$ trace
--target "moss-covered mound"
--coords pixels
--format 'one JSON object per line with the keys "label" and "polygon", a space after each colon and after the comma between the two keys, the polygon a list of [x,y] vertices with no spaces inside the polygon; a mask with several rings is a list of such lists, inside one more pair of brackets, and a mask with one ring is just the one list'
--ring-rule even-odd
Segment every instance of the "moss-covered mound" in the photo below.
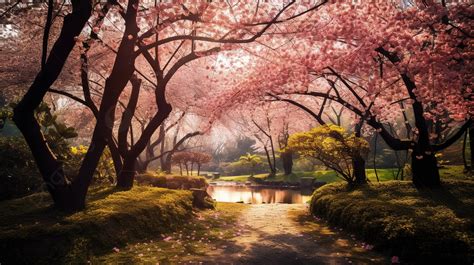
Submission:
{"label": "moss-covered mound", "polygon": [[192,196],[190,191],[180,191],[148,187],[136,187],[129,191],[116,191],[112,188],[97,188],[91,191],[88,200],[87,210],[72,214],[65,214],[58,212],[51,207],[51,202],[47,194],[36,194],[16,200],[1,202],[0,227],[0,264],[54,264],[73,263],[86,264],[89,256],[99,254],[124,244],[174,230],[189,220],[192,215]]}
{"label": "moss-covered mound", "polygon": [[136,181],[142,185],[150,185],[150,186],[166,188],[171,189],[186,189],[188,190],[193,188],[196,189],[206,189],[208,185],[207,181],[204,177],[192,176],[182,176],[168,175],[164,176],[151,173],[145,173],[147,174],[142,174],[136,177]]}
{"label": "moss-covered mound", "polygon": [[391,181],[367,186],[356,190],[349,190],[344,183],[336,183],[324,186],[314,192],[311,203],[311,210],[313,214],[324,218],[331,223],[360,236],[380,249],[388,252],[392,255],[420,264],[472,264],[473,260],[474,238],[474,181],[444,181],[442,189],[427,191],[417,191],[410,182]]}

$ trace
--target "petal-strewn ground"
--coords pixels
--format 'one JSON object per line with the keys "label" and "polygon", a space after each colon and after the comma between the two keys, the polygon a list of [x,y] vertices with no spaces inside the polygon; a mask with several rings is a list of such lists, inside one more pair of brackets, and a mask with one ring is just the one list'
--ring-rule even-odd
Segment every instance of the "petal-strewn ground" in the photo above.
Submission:
{"label": "petal-strewn ground", "polygon": [[332,229],[321,221],[310,216],[305,204],[272,204],[248,205],[229,203],[219,203],[216,211],[206,211],[198,213],[194,223],[189,224],[187,228],[170,235],[161,235],[159,240],[148,240],[139,244],[127,246],[124,250],[116,250],[105,256],[98,257],[96,261],[123,262],[128,262],[132,261],[150,264],[173,264],[177,263],[190,264],[338,264],[384,264],[389,263],[387,258],[373,251],[371,247],[338,230]]}

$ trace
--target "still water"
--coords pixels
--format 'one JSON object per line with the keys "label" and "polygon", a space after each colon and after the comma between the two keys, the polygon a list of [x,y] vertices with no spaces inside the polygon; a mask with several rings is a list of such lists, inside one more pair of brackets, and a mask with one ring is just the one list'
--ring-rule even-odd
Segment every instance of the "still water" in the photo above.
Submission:
{"label": "still water", "polygon": [[210,185],[207,190],[212,198],[219,202],[239,202],[256,204],[269,203],[278,203],[299,204],[308,202],[311,198],[312,190],[286,189],[270,188],[253,186],[235,185],[223,185],[217,184],[215,185]]}

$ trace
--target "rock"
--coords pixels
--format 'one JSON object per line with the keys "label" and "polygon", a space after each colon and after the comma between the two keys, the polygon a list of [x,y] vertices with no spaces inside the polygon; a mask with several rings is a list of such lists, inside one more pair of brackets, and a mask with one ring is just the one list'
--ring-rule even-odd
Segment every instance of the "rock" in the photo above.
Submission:
{"label": "rock", "polygon": [[211,209],[215,208],[213,199],[210,196],[205,189],[203,189],[191,188],[190,190],[193,194],[193,207],[195,207],[203,209]]}
{"label": "rock", "polygon": [[302,178],[301,179],[301,187],[312,187],[314,182],[314,178],[308,177],[304,177]]}

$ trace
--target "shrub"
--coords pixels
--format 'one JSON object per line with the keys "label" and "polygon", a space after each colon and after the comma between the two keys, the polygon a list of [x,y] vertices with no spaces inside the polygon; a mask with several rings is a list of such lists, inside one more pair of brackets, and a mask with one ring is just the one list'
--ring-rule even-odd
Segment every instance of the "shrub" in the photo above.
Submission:
{"label": "shrub", "polygon": [[0,137],[0,200],[15,198],[24,196],[32,193],[40,189],[42,184],[42,180],[34,160],[26,143],[22,137]]}
{"label": "shrub", "polygon": [[[26,142],[21,136],[10,136],[8,137],[0,135],[0,200],[20,197],[34,192],[46,189],[42,184],[41,176],[36,166],[34,159]],[[39,107],[35,110],[35,117],[42,129],[45,138],[49,146],[60,162],[64,164],[67,170],[71,157],[68,139],[76,138],[77,134],[74,128],[66,125],[58,120],[46,103],[41,103]],[[1,108],[0,111],[0,131],[4,123],[11,119],[11,108]]]}
{"label": "shrub", "polygon": [[[103,152],[100,159],[95,171],[93,180],[94,184],[107,184],[114,183],[116,174],[111,154],[108,146]],[[82,145],[77,146],[72,146],[68,151],[68,157],[67,162],[65,166],[67,173],[71,175],[76,175],[87,152],[88,148]]]}
{"label": "shrub", "polygon": [[196,189],[206,189],[208,185],[206,179],[203,177],[191,176],[187,176],[159,175],[152,173],[142,174],[137,176],[136,179],[137,183],[144,185],[149,185],[155,187],[159,187],[173,189],[184,189],[188,190],[193,188]]}
{"label": "shrub", "polygon": [[314,192],[311,203],[311,210],[313,214],[323,217],[333,224],[344,228],[350,232],[357,234],[380,249],[387,250],[390,254],[414,261],[420,264],[468,264],[473,262],[474,236],[472,229],[474,221],[474,201],[472,197],[474,193],[474,181],[453,181],[449,180],[443,184],[444,189],[428,191],[417,191],[410,182],[389,181],[352,190],[343,183],[336,183],[323,186]]}

